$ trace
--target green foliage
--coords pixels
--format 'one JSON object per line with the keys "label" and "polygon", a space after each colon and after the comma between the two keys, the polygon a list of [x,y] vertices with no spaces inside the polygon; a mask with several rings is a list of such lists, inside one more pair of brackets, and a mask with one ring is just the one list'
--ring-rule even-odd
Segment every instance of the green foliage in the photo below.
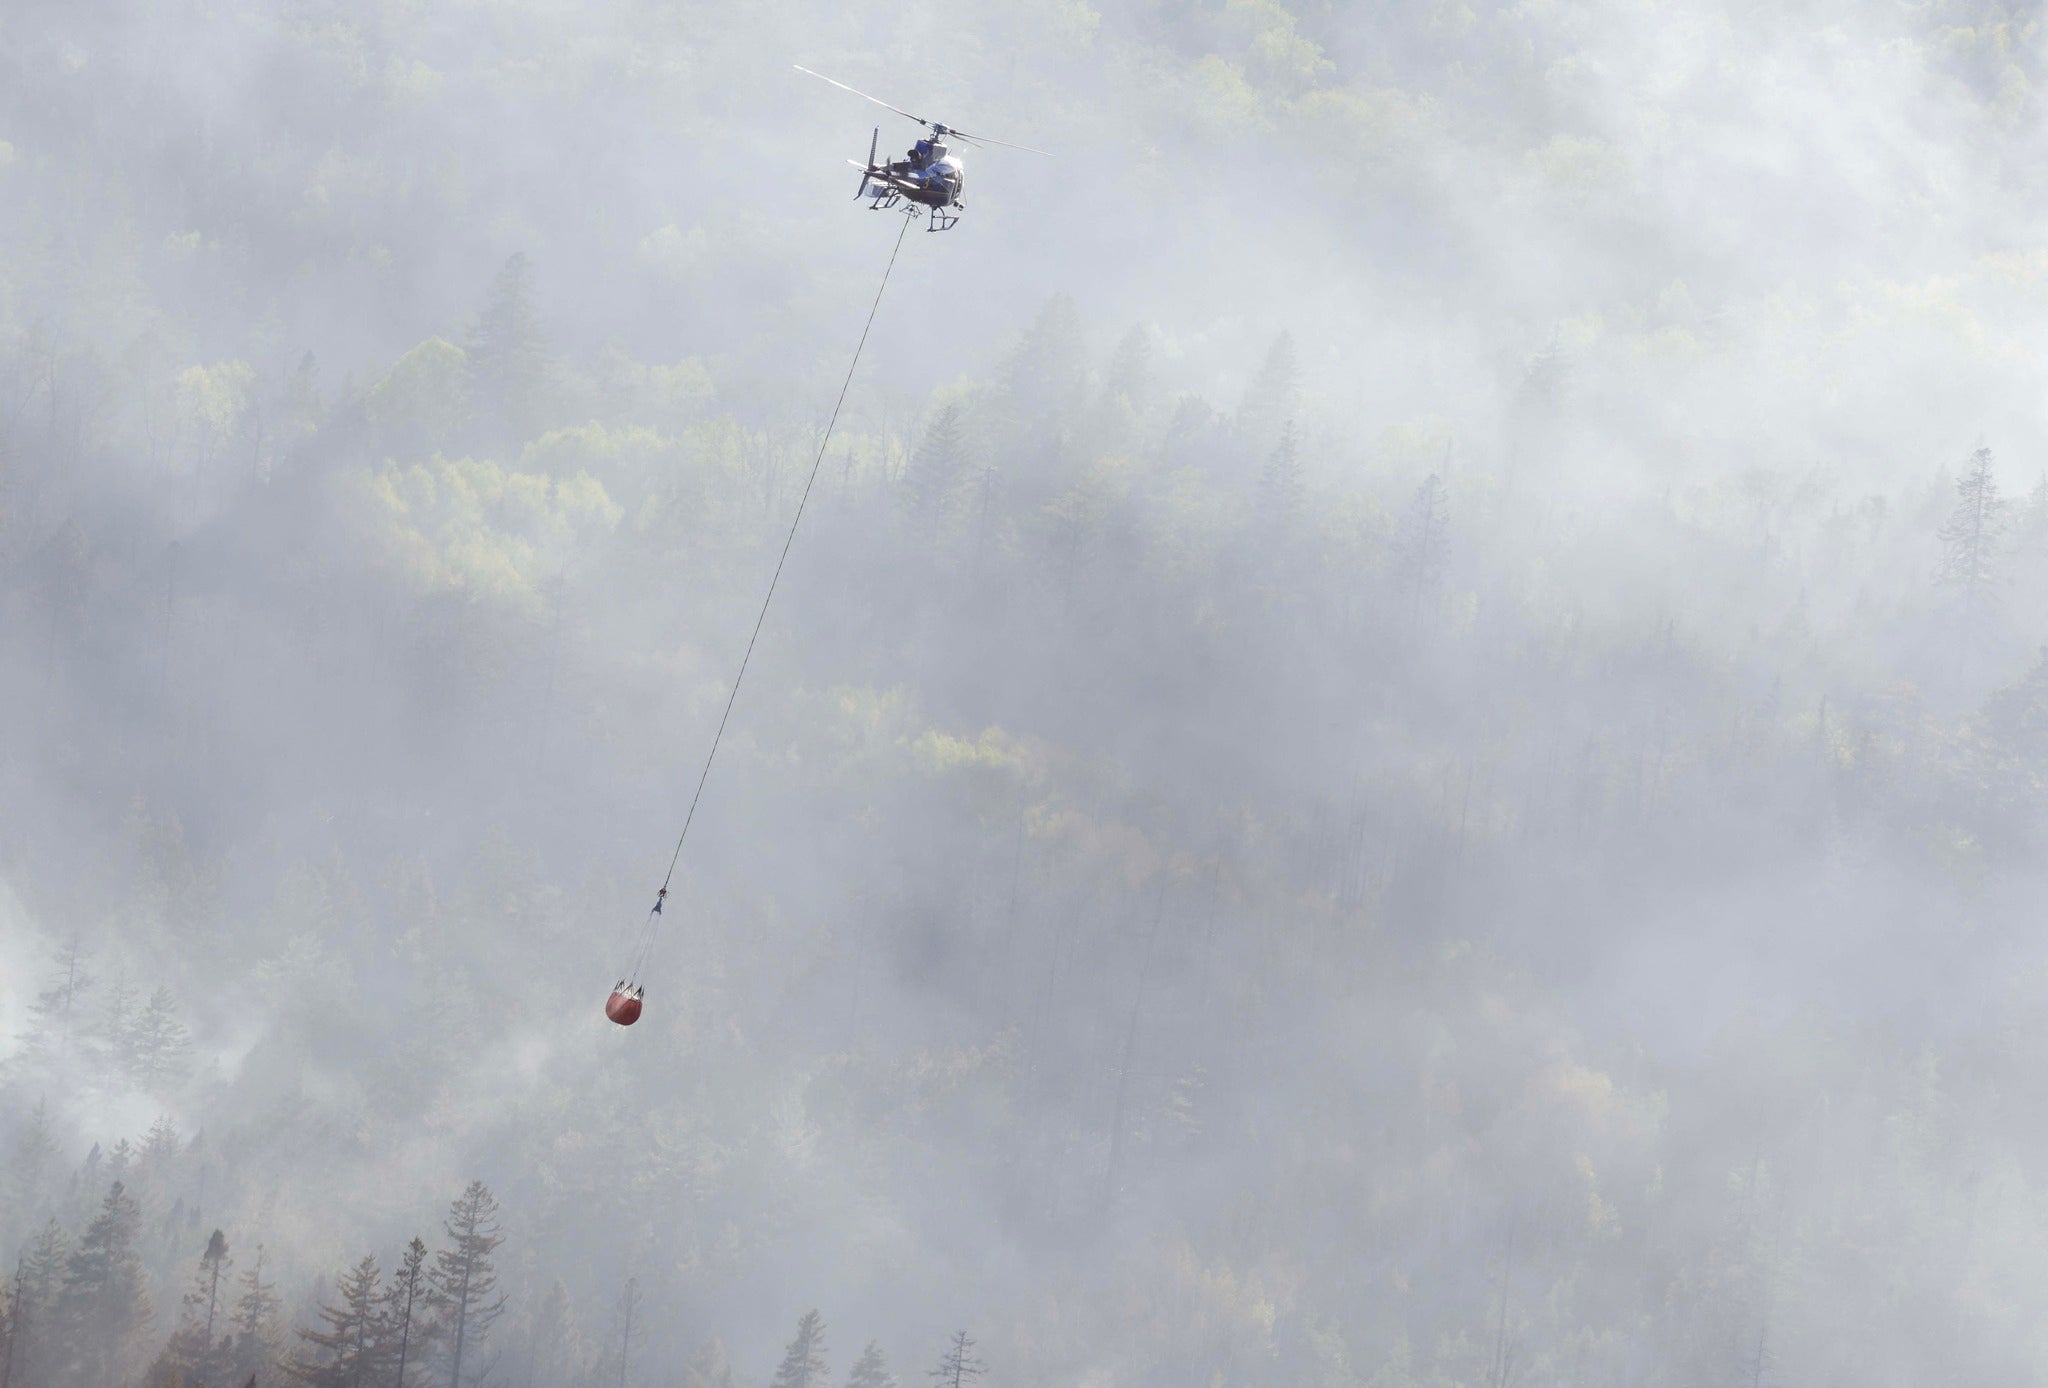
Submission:
{"label": "green foliage", "polygon": [[378,427],[386,449],[396,456],[411,458],[441,453],[455,438],[469,416],[469,359],[462,349],[437,336],[419,344],[401,357],[365,397],[365,408],[371,422]]}

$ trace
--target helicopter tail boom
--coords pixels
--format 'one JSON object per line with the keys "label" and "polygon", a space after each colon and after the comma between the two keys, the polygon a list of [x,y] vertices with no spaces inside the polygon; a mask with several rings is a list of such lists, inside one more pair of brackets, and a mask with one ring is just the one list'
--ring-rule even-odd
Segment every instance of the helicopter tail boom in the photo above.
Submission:
{"label": "helicopter tail boom", "polygon": [[876,127],[871,138],[870,152],[866,163],[863,167],[863,173],[856,199],[864,196],[868,193],[869,175],[875,170],[875,157],[878,149],[879,135],[879,127]]}

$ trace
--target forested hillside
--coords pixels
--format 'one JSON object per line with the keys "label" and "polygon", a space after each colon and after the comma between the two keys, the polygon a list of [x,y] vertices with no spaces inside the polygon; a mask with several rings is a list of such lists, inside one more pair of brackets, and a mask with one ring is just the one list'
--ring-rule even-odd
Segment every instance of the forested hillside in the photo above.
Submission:
{"label": "forested hillside", "polygon": [[[2048,441],[2039,317],[2048,297],[2037,19],[1993,5],[1292,4],[1269,0],[724,6],[17,0],[0,15],[0,1356],[8,1388],[734,1385],[1481,1386],[2011,1384],[2048,1374],[2043,866],[2048,860]],[[599,1012],[657,887],[898,223],[848,200],[873,109],[788,72],[793,60],[1057,157],[973,151],[962,225],[907,237],[681,859],[636,1027]]]}

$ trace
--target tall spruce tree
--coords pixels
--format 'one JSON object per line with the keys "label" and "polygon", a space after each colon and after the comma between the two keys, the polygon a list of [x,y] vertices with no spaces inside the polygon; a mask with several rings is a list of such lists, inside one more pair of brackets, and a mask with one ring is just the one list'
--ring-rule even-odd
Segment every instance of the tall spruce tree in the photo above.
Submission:
{"label": "tall spruce tree", "polygon": [[256,1382],[257,1388],[267,1388],[276,1381],[276,1366],[279,1355],[277,1320],[281,1302],[274,1284],[264,1276],[266,1249],[259,1243],[253,1265],[238,1279],[241,1290],[234,1307],[232,1351],[233,1377],[236,1383]]}
{"label": "tall spruce tree", "polygon": [[962,411],[958,403],[949,403],[930,421],[906,471],[903,482],[906,507],[920,528],[929,531],[939,528],[954,498],[967,466],[967,445]]}
{"label": "tall spruce tree", "polygon": [[386,1303],[382,1294],[381,1275],[374,1256],[367,1255],[337,1279],[337,1300],[322,1304],[317,1313],[325,1328],[301,1327],[297,1331],[303,1351],[286,1366],[292,1377],[312,1388],[368,1388],[388,1382],[395,1363],[395,1346],[390,1342]]}
{"label": "tall spruce tree", "polygon": [[183,1298],[179,1326],[164,1347],[150,1375],[152,1384],[203,1384],[223,1380],[232,1373],[233,1337],[215,1338],[216,1324],[223,1324],[221,1279],[233,1264],[223,1232],[215,1228],[195,1270],[193,1280]]}
{"label": "tall spruce tree", "polygon": [[897,1379],[888,1369],[885,1357],[877,1342],[870,1341],[851,1369],[845,1388],[897,1388]]}
{"label": "tall spruce tree", "polygon": [[17,1293],[10,1306],[8,1356],[11,1364],[9,1388],[15,1385],[39,1385],[55,1381],[63,1342],[57,1312],[57,1300],[69,1251],[64,1229],[53,1218],[45,1223],[18,1264]]}
{"label": "tall spruce tree", "polygon": [[1447,566],[1449,521],[1443,474],[1434,470],[1418,485],[1400,522],[1396,538],[1397,586],[1406,599],[1411,617],[1419,616],[1427,600],[1437,592]]}
{"label": "tall spruce tree", "polygon": [[825,1388],[829,1377],[829,1368],[825,1356],[825,1325],[819,1312],[814,1308],[801,1317],[796,1332],[772,1381],[772,1388]]}
{"label": "tall spruce tree", "polygon": [[1258,507],[1260,523],[1268,543],[1283,543],[1300,511],[1305,495],[1295,422],[1290,418],[1283,425],[1279,439],[1268,456],[1259,476],[1258,487]]}
{"label": "tall spruce tree", "polygon": [[1283,425],[1299,413],[1300,373],[1295,345],[1290,333],[1282,330],[1271,344],[1259,371],[1248,385],[1237,415],[1238,431],[1256,459],[1265,455],[1275,442]]}
{"label": "tall spruce tree", "polygon": [[124,1381],[133,1372],[139,1337],[153,1314],[137,1244],[140,1227],[140,1207],[118,1179],[110,1188],[98,1212],[67,1259],[57,1303],[57,1325],[67,1347],[73,1378],[88,1385]]}
{"label": "tall spruce tree", "polygon": [[986,1375],[986,1364],[975,1355],[975,1343],[964,1329],[956,1333],[943,1354],[937,1367],[927,1373],[940,1388],[962,1388]]}
{"label": "tall spruce tree", "polygon": [[429,1290],[426,1279],[427,1246],[416,1236],[406,1246],[386,1292],[386,1317],[396,1338],[394,1366],[390,1381],[394,1388],[406,1388],[409,1374],[415,1373],[421,1357],[420,1351],[427,1339],[428,1325],[419,1313],[424,1309]]}
{"label": "tall spruce tree", "polygon": [[56,975],[48,987],[40,990],[28,1009],[30,1023],[28,1031],[22,1034],[25,1061],[46,1063],[71,1054],[76,1027],[82,1019],[79,1014],[81,1000],[97,982],[85,967],[86,953],[75,935],[67,944],[59,958]]}
{"label": "tall spruce tree", "polygon": [[518,445],[538,431],[546,417],[546,341],[532,299],[532,268],[523,251],[508,258],[494,279],[485,305],[466,337],[469,377],[477,419],[487,435],[483,442],[492,446]]}
{"label": "tall spruce tree", "polygon": [[39,1097],[9,1156],[5,1180],[8,1213],[7,1224],[0,1224],[0,1232],[4,1232],[14,1219],[29,1220],[46,1210],[49,1172],[57,1150],[46,1101]]}
{"label": "tall spruce tree", "polygon": [[1955,593],[1965,612],[1976,613],[1987,605],[2000,578],[2008,528],[2009,503],[2000,494],[1994,471],[1992,450],[1986,447],[1976,449],[1956,485],[1957,501],[1939,535],[1942,546],[1940,578]]}
{"label": "tall spruce tree", "polygon": [[159,986],[153,990],[127,1030],[125,1058],[129,1076],[144,1089],[152,1092],[184,1075],[190,1046],[189,1033],[177,1016],[174,1000],[168,988]]}
{"label": "tall spruce tree", "polygon": [[429,1299],[440,1319],[440,1330],[447,1343],[449,1388],[462,1388],[466,1360],[474,1374],[474,1356],[505,1307],[505,1299],[499,1295],[494,1255],[504,1240],[498,1224],[498,1204],[482,1180],[474,1180],[452,1204],[443,1228],[450,1245],[436,1252],[428,1275]]}

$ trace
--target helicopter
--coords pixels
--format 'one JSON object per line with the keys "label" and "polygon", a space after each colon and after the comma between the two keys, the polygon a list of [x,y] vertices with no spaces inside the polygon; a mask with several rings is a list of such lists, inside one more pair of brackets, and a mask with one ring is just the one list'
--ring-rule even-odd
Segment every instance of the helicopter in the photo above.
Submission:
{"label": "helicopter", "polygon": [[870,197],[870,211],[891,208],[906,200],[929,210],[928,232],[945,231],[958,224],[965,170],[962,161],[948,150],[948,136],[971,145],[1011,148],[1050,157],[1047,151],[984,137],[978,137],[916,115],[801,65],[794,65],[798,71],[827,82],[928,128],[930,135],[913,144],[905,159],[878,163],[879,127],[874,128],[867,162],[847,161],[863,171],[856,198]]}

